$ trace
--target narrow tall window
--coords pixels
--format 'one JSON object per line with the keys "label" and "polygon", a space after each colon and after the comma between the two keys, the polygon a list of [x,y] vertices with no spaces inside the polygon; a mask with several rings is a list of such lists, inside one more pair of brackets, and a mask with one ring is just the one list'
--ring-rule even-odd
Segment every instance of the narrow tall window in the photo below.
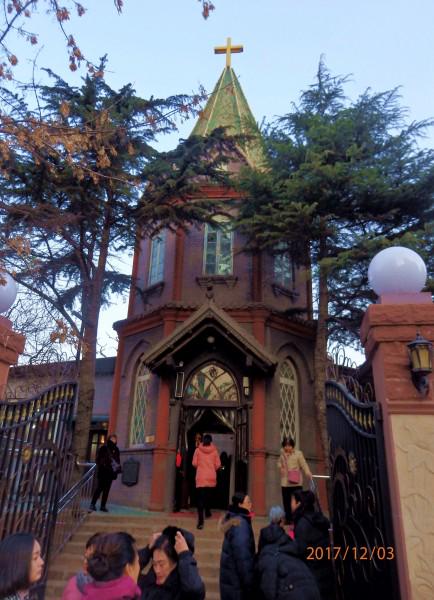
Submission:
{"label": "narrow tall window", "polygon": [[230,227],[229,218],[222,216],[215,217],[216,222],[216,226],[207,224],[205,228],[204,251],[204,273],[210,275],[228,275],[232,274],[233,268],[233,253],[232,249],[233,241],[233,233]]}
{"label": "narrow tall window", "polygon": [[148,369],[141,363],[137,371],[135,386],[134,397],[133,410],[130,429],[130,444],[131,446],[144,444],[147,431],[148,408],[149,400],[149,384],[151,375]]}
{"label": "narrow tall window", "polygon": [[290,287],[293,282],[293,262],[289,252],[284,252],[274,255],[274,282],[281,286],[286,288]]}
{"label": "narrow tall window", "polygon": [[281,407],[280,410],[280,431],[281,441],[285,438],[291,438],[298,442],[299,440],[299,433],[298,386],[297,375],[294,367],[290,361],[285,360],[281,366],[279,372],[280,394]]}
{"label": "narrow tall window", "polygon": [[166,239],[166,231],[162,230],[157,236],[152,239],[151,246],[151,252],[148,285],[152,285],[159,282],[163,281],[164,273],[164,263]]}

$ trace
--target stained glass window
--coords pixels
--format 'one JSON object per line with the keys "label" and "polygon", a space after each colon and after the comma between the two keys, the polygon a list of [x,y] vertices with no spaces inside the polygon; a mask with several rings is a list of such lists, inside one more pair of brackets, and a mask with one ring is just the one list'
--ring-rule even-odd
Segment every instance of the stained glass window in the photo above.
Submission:
{"label": "stained glass window", "polygon": [[207,224],[205,227],[204,252],[204,273],[210,275],[228,275],[232,274],[233,268],[233,259],[232,255],[233,235],[228,218],[223,216],[214,217],[217,222],[216,225]]}
{"label": "stained glass window", "polygon": [[293,262],[289,253],[290,252],[284,252],[274,255],[274,281],[283,287],[289,288],[293,281]]}
{"label": "stained glass window", "polygon": [[159,282],[163,281],[164,273],[164,263],[166,239],[166,231],[164,230],[151,240],[151,252],[148,285],[152,285]]}
{"label": "stained glass window", "polygon": [[281,441],[285,438],[293,438],[297,443],[298,437],[299,423],[298,400],[298,386],[297,375],[294,367],[290,361],[287,360],[281,365],[279,373],[280,393],[281,408],[280,409],[280,429]]}
{"label": "stained glass window", "polygon": [[142,363],[137,371],[135,387],[133,410],[130,431],[130,445],[137,445],[144,444],[147,431],[147,427],[149,396],[149,384],[151,375],[148,369]]}
{"label": "stained glass window", "polygon": [[236,383],[234,379],[230,373],[214,363],[209,363],[194,374],[187,386],[185,394],[186,399],[194,400],[215,401],[225,401],[238,402],[238,391]]}

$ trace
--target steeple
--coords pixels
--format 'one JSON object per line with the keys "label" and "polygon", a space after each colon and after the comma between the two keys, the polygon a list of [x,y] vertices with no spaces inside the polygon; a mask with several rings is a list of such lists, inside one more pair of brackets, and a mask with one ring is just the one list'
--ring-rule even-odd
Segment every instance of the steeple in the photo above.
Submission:
{"label": "steeple", "polygon": [[231,66],[231,54],[244,51],[242,46],[232,46],[230,37],[228,38],[226,47],[215,47],[215,54],[226,54],[226,65],[212,93],[193,130],[191,135],[204,136],[209,135],[214,129],[222,127],[226,129],[228,135],[244,136],[248,139],[240,144],[240,150],[249,165],[253,167],[260,168],[264,166],[265,159],[260,132],[236,75]]}

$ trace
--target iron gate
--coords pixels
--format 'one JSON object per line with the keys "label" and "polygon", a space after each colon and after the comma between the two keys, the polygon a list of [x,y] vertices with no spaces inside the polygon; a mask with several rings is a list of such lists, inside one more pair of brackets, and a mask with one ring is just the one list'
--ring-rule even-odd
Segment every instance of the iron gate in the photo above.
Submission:
{"label": "iron gate", "polygon": [[63,383],[52,387],[35,397],[17,402],[0,402],[0,540],[12,533],[20,531],[32,532],[40,541],[44,557],[47,557],[50,543],[56,521],[57,503],[60,497],[68,489],[70,472],[73,464],[68,453],[72,438],[72,420],[76,394],[76,383]]}
{"label": "iron gate", "polygon": [[337,596],[339,600],[385,600],[391,598],[399,600],[399,595],[387,476],[384,454],[384,446],[380,405],[371,399],[365,401],[356,399],[343,384],[336,381],[327,381],[326,386],[327,417],[330,447],[331,496],[330,501],[331,518],[333,523],[334,551],[337,582]]}

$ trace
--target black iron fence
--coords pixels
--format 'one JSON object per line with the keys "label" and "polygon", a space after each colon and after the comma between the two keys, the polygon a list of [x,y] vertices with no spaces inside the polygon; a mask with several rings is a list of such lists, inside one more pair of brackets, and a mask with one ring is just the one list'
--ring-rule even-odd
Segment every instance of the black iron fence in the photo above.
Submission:
{"label": "black iron fence", "polygon": [[77,388],[75,383],[62,383],[46,390],[37,396],[29,399],[17,402],[0,402],[0,539],[19,530],[31,532],[40,540],[43,554],[47,556],[54,530],[57,514],[57,505],[60,497],[65,494],[69,486],[73,463],[69,453],[72,437],[72,420]]}
{"label": "black iron fence", "polygon": [[334,555],[339,600],[385,600],[389,598],[400,600],[397,584],[395,551],[390,512],[390,506],[380,406],[376,403],[371,392],[363,394],[355,381],[351,388],[360,390],[357,400],[341,379],[341,383],[329,380],[326,384],[327,417],[330,446],[331,495],[330,506],[333,529]]}

